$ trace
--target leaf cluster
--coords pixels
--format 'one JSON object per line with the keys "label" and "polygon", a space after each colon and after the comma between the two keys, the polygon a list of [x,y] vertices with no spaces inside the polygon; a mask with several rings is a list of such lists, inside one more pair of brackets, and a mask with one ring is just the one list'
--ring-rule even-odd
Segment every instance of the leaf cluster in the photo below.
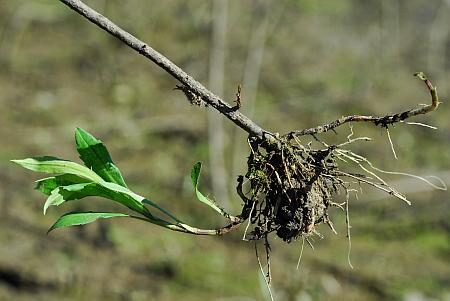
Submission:
{"label": "leaf cluster", "polygon": [[[114,163],[107,149],[103,143],[85,130],[77,128],[75,132],[75,144],[80,158],[83,162],[84,166],[74,162],[49,156],[28,158],[21,160],[11,160],[27,169],[38,172],[56,174],[56,175],[38,180],[35,189],[48,196],[43,208],[44,215],[51,206],[59,206],[68,201],[78,200],[91,196],[96,196],[108,199],[118,203],[126,207],[137,215],[130,214],[125,212],[81,212],[77,211],[65,213],[49,228],[48,232],[58,228],[88,224],[101,218],[126,217],[142,220],[176,231],[195,233],[199,230],[184,223],[172,213],[150,200],[130,190],[127,185],[119,169]],[[198,189],[202,162],[197,162],[192,169],[191,177],[197,199],[223,215],[224,211],[211,200],[202,194]],[[163,216],[159,217],[154,211]]]}

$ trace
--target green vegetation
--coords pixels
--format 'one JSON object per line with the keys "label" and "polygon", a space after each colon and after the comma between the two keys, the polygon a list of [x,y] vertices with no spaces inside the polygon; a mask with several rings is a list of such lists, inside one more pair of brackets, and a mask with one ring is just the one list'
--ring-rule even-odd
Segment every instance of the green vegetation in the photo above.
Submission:
{"label": "green vegetation", "polygon": [[[50,227],[49,232],[57,228],[88,224],[100,218],[127,217],[143,220],[172,230],[196,234],[214,234],[215,230],[200,230],[185,224],[173,214],[151,201],[129,190],[119,170],[113,162],[109,153],[101,141],[82,129],[78,127],[75,132],[75,140],[78,153],[85,166],[69,161],[47,156],[12,161],[27,169],[38,172],[60,174],[54,177],[46,178],[37,181],[36,189],[48,196],[43,209],[45,215],[49,206],[58,206],[67,201],[77,200],[90,196],[97,196],[109,199],[125,206],[142,216],[134,216],[123,213],[99,212],[70,212],[63,215]],[[194,166],[191,173],[191,177],[197,199],[222,214],[227,214],[212,201],[203,195],[198,189],[199,180],[201,169],[201,163],[197,162]],[[173,221],[169,221],[154,215],[144,205],[149,205]]]}

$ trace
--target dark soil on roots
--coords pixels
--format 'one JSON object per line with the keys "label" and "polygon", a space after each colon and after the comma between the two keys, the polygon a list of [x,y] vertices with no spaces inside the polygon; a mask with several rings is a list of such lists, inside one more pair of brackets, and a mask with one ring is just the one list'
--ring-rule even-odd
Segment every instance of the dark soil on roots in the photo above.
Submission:
{"label": "dark soil on roots", "polygon": [[248,159],[248,171],[245,177],[250,183],[250,191],[244,195],[242,191],[242,185],[238,185],[239,193],[243,199],[247,208],[251,208],[249,216],[252,229],[247,238],[251,240],[258,240],[262,238],[266,238],[269,233],[276,231],[276,235],[288,243],[297,238],[308,236],[315,233],[315,224],[326,223],[332,227],[328,214],[328,208],[333,204],[332,199],[334,194],[343,182],[333,174],[337,167],[333,154],[333,147],[317,150],[288,141],[284,141],[276,145],[265,145],[257,141],[251,141],[251,153]]}

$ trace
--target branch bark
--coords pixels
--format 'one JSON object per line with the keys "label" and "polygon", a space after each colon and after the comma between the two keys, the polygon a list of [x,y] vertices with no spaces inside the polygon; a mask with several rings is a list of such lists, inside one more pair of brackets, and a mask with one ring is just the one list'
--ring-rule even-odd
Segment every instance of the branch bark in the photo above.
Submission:
{"label": "branch bark", "polygon": [[387,115],[379,117],[360,115],[355,115],[342,117],[330,123],[325,124],[312,128],[291,132],[285,135],[288,139],[292,139],[297,136],[320,134],[336,128],[348,122],[370,122],[377,126],[387,127],[395,123],[401,122],[409,118],[417,115],[429,113],[430,112],[436,110],[440,102],[437,93],[436,87],[433,86],[431,82],[422,72],[419,72],[414,75],[420,79],[426,84],[431,96],[431,104],[390,115]]}
{"label": "branch bark", "polygon": [[[80,0],[58,0],[70,8],[78,13],[99,27],[122,41],[130,47],[159,66],[176,79],[183,84],[182,90],[186,93],[186,91],[200,97],[204,101],[213,107],[249,134],[270,143],[277,143],[279,140],[276,135],[263,129],[248,117],[238,111],[238,107],[231,105],[213,93],[171,61],[148,45],[123,29],[93,9],[88,6]],[[413,109],[396,114],[379,117],[357,115],[342,117],[330,123],[299,131],[293,131],[283,136],[289,139],[296,136],[317,134],[329,131],[349,122],[371,122],[376,125],[386,127],[390,125],[420,114],[425,114],[435,110],[439,103],[436,89],[422,72],[415,74],[426,83],[432,97],[432,104],[427,106]]]}
{"label": "branch bark", "polygon": [[123,29],[102,15],[79,0],[59,0],[64,4],[113,36],[119,39],[133,49],[159,66],[185,86],[188,90],[201,97],[207,103],[217,110],[249,134],[268,141],[275,142],[274,135],[263,129],[250,119],[228,103],[207,89],[199,82],[185,72],[179,67],[160,53],[145,43]]}

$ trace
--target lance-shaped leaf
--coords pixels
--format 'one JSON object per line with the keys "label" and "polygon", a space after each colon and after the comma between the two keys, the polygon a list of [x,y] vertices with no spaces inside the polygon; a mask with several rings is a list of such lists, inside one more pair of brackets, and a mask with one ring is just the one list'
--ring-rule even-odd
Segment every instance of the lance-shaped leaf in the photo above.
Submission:
{"label": "lance-shaped leaf", "polygon": [[144,200],[147,200],[142,196],[138,195],[127,188],[114,183],[102,181],[99,185],[101,186],[104,192],[108,194],[110,199],[117,201],[123,204],[134,211],[138,212],[147,217],[152,217],[152,215],[144,205]]}
{"label": "lance-shaped leaf", "polygon": [[205,196],[198,190],[199,180],[202,164],[201,162],[197,162],[193,167],[191,171],[191,177],[192,183],[194,187],[195,192],[198,199],[198,200],[207,205],[216,211],[223,215],[226,214],[223,209],[216,205],[214,201],[209,199]]}
{"label": "lance-shaped leaf", "polygon": [[66,174],[58,176],[42,179],[37,182],[36,189],[48,195],[49,195],[44,205],[44,215],[48,207],[54,205],[58,206],[67,201],[75,200],[90,196],[97,196],[109,199],[119,203],[138,213],[142,214],[147,217],[151,215],[147,208],[144,207],[143,200],[144,198],[117,184],[103,181],[99,183],[88,182],[81,178]]}
{"label": "lance-shaped leaf", "polygon": [[97,139],[89,133],[80,128],[77,128],[75,134],[75,139],[78,153],[80,154],[80,159],[84,162],[86,166],[94,171],[106,181],[118,184],[122,186],[127,187],[123,178],[118,168],[114,164],[110,155],[107,149],[100,140]]}
{"label": "lance-shaped leaf", "polygon": [[58,219],[50,228],[47,233],[48,233],[55,229],[64,227],[68,227],[78,225],[82,225],[90,223],[95,221],[100,218],[124,217],[129,217],[129,214],[117,213],[110,213],[88,212],[71,212],[65,214]]}
{"label": "lance-shaped leaf", "polygon": [[13,162],[20,165],[25,168],[33,171],[40,172],[58,174],[70,174],[78,176],[94,182],[100,182],[104,180],[93,171],[86,167],[71,161],[64,160],[54,157],[46,156],[44,157],[39,157],[29,158],[21,160],[10,160]]}

